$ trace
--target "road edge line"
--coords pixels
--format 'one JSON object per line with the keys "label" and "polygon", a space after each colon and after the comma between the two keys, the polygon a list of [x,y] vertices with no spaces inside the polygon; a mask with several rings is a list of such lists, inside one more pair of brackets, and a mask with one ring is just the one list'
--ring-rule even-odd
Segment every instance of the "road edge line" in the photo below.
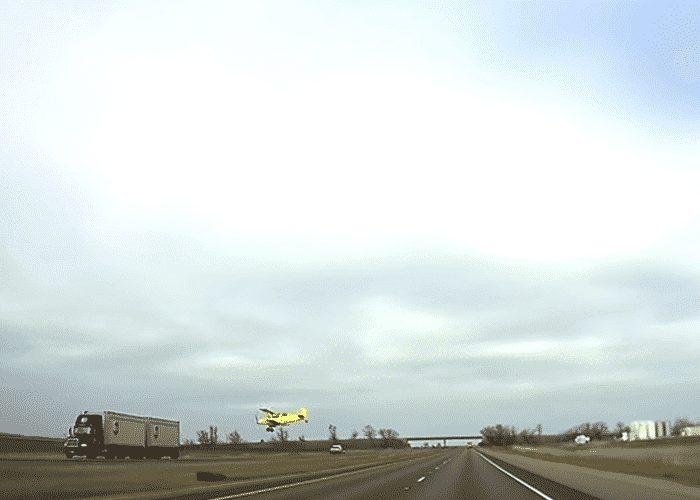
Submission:
{"label": "road edge line", "polygon": [[479,456],[486,461],[499,470],[505,474],[518,482],[540,496],[546,500],[554,500],[553,498],[547,495],[531,485],[504,469],[481,453],[478,452]]}

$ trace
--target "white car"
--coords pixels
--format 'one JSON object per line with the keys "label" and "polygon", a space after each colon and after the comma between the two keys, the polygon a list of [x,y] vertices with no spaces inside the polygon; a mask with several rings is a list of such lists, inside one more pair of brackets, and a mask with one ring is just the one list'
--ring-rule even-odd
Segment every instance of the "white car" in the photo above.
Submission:
{"label": "white car", "polygon": [[342,446],[343,445],[336,444],[331,446],[329,451],[330,451],[331,454],[340,454],[345,452]]}
{"label": "white car", "polygon": [[583,435],[578,435],[574,440],[574,442],[578,445],[584,445],[590,442],[590,437]]}

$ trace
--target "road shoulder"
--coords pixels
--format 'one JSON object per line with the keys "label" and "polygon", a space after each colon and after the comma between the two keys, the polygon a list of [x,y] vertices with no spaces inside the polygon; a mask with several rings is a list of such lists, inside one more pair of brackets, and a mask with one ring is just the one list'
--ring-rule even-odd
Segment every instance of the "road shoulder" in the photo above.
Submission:
{"label": "road shoulder", "polygon": [[488,456],[493,457],[574,489],[603,499],[626,500],[691,499],[700,499],[700,488],[691,487],[668,481],[614,472],[607,472],[580,466],[548,461],[496,450],[490,448],[478,450]]}

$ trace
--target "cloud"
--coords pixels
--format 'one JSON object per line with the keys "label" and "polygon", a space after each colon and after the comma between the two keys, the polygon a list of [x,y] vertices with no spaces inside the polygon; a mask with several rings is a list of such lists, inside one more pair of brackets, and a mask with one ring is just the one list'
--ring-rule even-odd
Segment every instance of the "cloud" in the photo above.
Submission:
{"label": "cloud", "polygon": [[[689,411],[663,391],[694,390],[699,294],[695,142],[667,130],[646,141],[643,130],[666,121],[635,122],[610,103],[610,93],[592,87],[568,105],[549,91],[570,83],[566,98],[577,96],[591,67],[604,80],[620,55],[612,52],[601,66],[589,57],[560,66],[583,33],[573,33],[547,55],[552,71],[535,74],[532,57],[523,57],[512,72],[511,37],[466,47],[464,36],[478,41],[485,29],[434,38],[434,27],[419,23],[422,12],[352,11],[350,27],[333,37],[334,24],[318,25],[298,13],[299,24],[270,21],[268,39],[251,38],[265,12],[246,7],[242,32],[197,10],[183,32],[172,31],[189,11],[183,4],[155,28],[128,6],[111,7],[108,13],[72,11],[66,19],[54,11],[58,28],[25,46],[14,31],[0,30],[14,51],[0,61],[19,75],[0,84],[12,98],[0,123],[9,138],[0,150],[0,372],[9,431],[55,434],[81,409],[113,409],[181,418],[185,437],[212,423],[239,428],[247,439],[259,435],[251,416],[259,406],[309,406],[313,415],[306,437],[323,437],[330,422],[349,432],[369,423],[411,433],[473,430],[498,422],[563,429],[583,420],[637,418],[631,406],[657,419]],[[37,11],[12,17],[34,34]],[[113,42],[126,26],[134,29],[125,44]],[[323,7],[330,23],[347,13]],[[448,26],[443,10],[432,10],[431,19]],[[309,23],[332,39],[320,45]],[[528,50],[556,39],[534,36]],[[598,98],[608,113],[585,108]],[[483,25],[499,26],[499,11]],[[542,83],[542,100],[531,88]],[[56,422],[40,418],[51,411]],[[521,25],[512,39],[528,31]]]}
{"label": "cloud", "polygon": [[[625,398],[610,404],[611,394],[682,382],[692,376],[697,350],[692,334],[696,327],[697,273],[677,263],[662,263],[651,254],[635,261],[621,260],[532,262],[435,248],[430,245],[394,246],[348,252],[341,258],[316,248],[315,257],[251,251],[256,246],[208,233],[143,232],[134,227],[103,226],[107,241],[70,239],[70,253],[22,253],[7,247],[13,263],[0,291],[3,296],[2,348],[7,399],[22,387],[39,400],[46,391],[61,395],[67,383],[81,386],[61,402],[63,419],[69,421],[76,407],[115,408],[138,412],[164,413],[184,419],[187,432],[217,420],[254,436],[257,429],[245,419],[257,406],[294,406],[302,403],[315,409],[320,420],[333,422],[348,430],[380,422],[404,432],[423,432],[414,419],[386,418],[398,405],[404,414],[422,416],[421,422],[435,421],[425,408],[445,407],[445,427],[468,425],[477,430],[491,417],[545,420],[536,412],[549,400],[573,409],[565,394],[584,392],[590,403],[590,420],[625,414]],[[316,423],[303,432],[324,436],[324,426]],[[463,412],[475,404],[482,408],[465,422]],[[607,414],[589,387],[599,387],[598,399],[609,403]],[[54,236],[41,233],[30,235],[32,244]],[[560,417],[548,425],[567,426]],[[341,423],[337,412],[348,412]],[[531,409],[521,407],[526,398]]]}

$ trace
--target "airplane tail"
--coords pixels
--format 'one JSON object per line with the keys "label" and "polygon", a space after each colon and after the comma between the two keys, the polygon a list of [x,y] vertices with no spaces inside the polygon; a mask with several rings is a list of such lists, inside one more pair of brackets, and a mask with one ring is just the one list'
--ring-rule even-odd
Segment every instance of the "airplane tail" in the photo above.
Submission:
{"label": "airplane tail", "polygon": [[299,409],[298,414],[299,418],[300,418],[308,422],[308,409],[304,407],[303,407]]}

